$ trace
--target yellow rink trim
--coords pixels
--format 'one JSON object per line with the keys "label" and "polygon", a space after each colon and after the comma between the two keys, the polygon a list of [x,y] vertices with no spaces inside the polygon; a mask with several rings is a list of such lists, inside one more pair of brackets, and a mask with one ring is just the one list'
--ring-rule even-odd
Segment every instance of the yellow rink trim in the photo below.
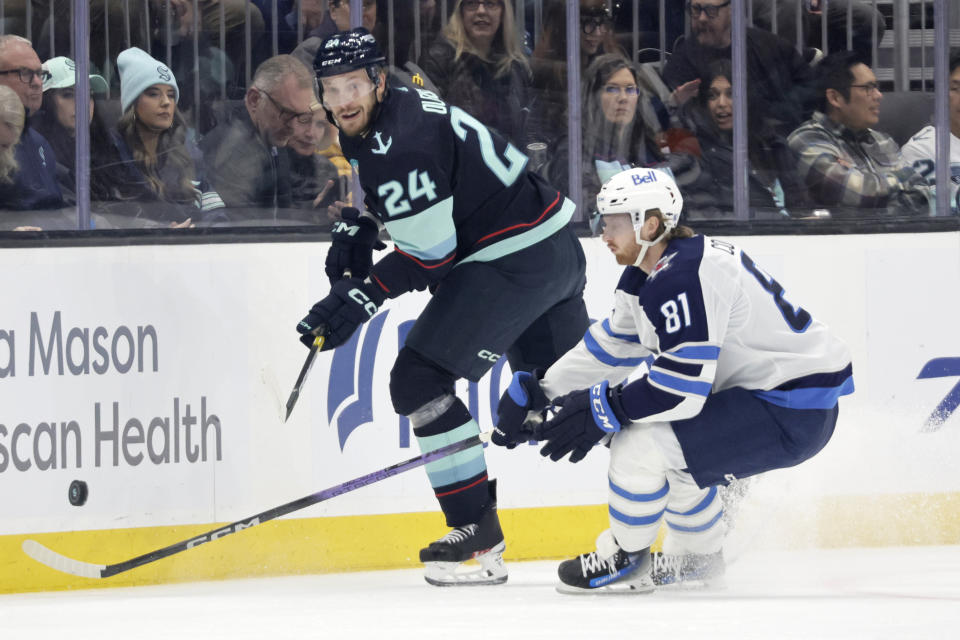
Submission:
{"label": "yellow rink trim", "polygon": [[[120,562],[217,528],[214,524],[0,536],[0,593],[139,585],[228,578],[404,568],[419,566],[418,549],[448,531],[440,512],[274,520],[106,579],[77,578],[49,568],[27,557],[20,548],[24,539],[32,539],[69,558],[102,565]],[[596,535],[607,526],[606,505],[500,510],[500,519],[507,541],[507,560],[561,557],[593,548]]]}
{"label": "yellow rink trim", "polygon": [[[0,593],[140,585],[228,578],[419,567],[417,552],[427,542],[447,531],[440,513],[422,513],[274,520],[107,579],[86,579],[63,574],[34,561],[21,551],[22,540],[32,539],[64,555],[85,562],[104,564],[120,562],[216,528],[214,524],[0,536]],[[815,546],[826,547],[960,544],[960,493],[840,497],[823,499],[811,519],[816,522]],[[593,549],[596,535],[608,526],[606,505],[500,510],[500,517],[507,541],[506,560],[527,560],[568,557]]]}

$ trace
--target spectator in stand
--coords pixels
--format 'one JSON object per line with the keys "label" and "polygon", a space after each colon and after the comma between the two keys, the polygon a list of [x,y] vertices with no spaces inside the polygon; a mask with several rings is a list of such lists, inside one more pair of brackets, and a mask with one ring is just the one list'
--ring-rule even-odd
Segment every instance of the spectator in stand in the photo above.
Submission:
{"label": "spectator in stand", "polygon": [[[168,39],[174,46],[184,41],[192,42],[193,24],[193,0],[89,0],[90,60],[99,66],[114,61],[122,50],[131,46],[148,48],[150,42],[161,42],[164,48]],[[252,38],[257,39],[264,32],[264,21],[256,5],[245,0],[198,0],[200,32],[219,47],[221,16],[222,9],[225,35],[225,51],[227,58],[239,66],[245,57],[245,26],[249,22]],[[4,7],[5,16],[14,18],[19,29],[26,29],[26,4],[31,3],[33,36],[37,45],[37,51],[43,59],[70,53],[72,39],[71,0],[6,0]],[[170,13],[171,35],[166,35],[167,9]],[[50,16],[53,16],[53,43],[50,37]],[[166,61],[175,69],[173,61]],[[161,56],[159,49],[154,52]]]}
{"label": "spectator in stand", "polygon": [[898,146],[890,136],[871,128],[878,122],[882,96],[874,73],[862,60],[859,53],[845,51],[825,57],[817,67],[821,78],[821,109],[789,136],[788,144],[798,157],[798,172],[809,191],[811,199],[816,206],[829,208],[833,216],[853,217],[881,213],[929,215],[930,189],[925,179],[902,157]]}
{"label": "spectator in stand", "polygon": [[[305,25],[303,41],[292,51],[292,55],[312,69],[312,63],[323,40],[332,34],[350,29],[350,0],[328,0],[328,10],[324,13],[321,9],[319,0],[304,0],[304,15]],[[381,32],[377,20],[377,0],[363,0],[362,6],[361,25],[376,36],[377,40],[387,41]],[[292,36],[295,42],[296,30],[296,5],[291,3],[291,11],[286,22],[292,29]]]}
{"label": "spectator in stand", "polygon": [[422,44],[424,49],[437,37],[441,34],[443,28],[441,11],[439,6],[439,2],[447,2],[447,0],[419,0],[420,35]]}
{"label": "spectator in stand", "polygon": [[[200,29],[195,34],[193,0],[168,0],[171,11],[171,26],[169,34],[166,27],[165,16],[158,14],[159,22],[154,21],[150,47],[141,47],[155,53],[177,78],[180,92],[178,108],[198,134],[204,134],[216,125],[216,116],[213,108],[220,97],[222,88],[226,96],[237,97],[238,86],[243,86],[236,70],[242,69],[245,62],[243,43],[238,47],[236,41],[226,40],[227,54],[211,43],[219,44],[219,32],[209,33],[207,24],[200,22]],[[234,24],[239,17],[236,13],[235,0],[229,0],[225,10],[234,12],[224,15],[228,24]],[[262,20],[256,7],[251,5],[251,21],[259,21],[262,30]],[[205,9],[201,2],[201,16],[206,20]],[[195,74],[199,79],[198,83],[193,82]],[[243,0],[239,0],[241,11],[243,7]],[[228,58],[231,53],[238,57]],[[238,26],[242,29],[242,21]]]}
{"label": "spectator in stand", "polygon": [[530,142],[537,140],[537,135],[528,124],[532,100],[531,85],[532,77],[529,65],[521,47],[514,19],[514,10],[510,0],[457,0],[444,31],[420,58],[419,65],[438,89],[441,97],[449,104],[460,107],[489,127],[496,129],[521,150]]}
{"label": "spectator in stand", "polygon": [[[545,8],[542,33],[538,40],[531,59],[534,78],[533,85],[540,101],[536,116],[544,140],[557,139],[566,129],[567,84],[566,51],[566,4],[560,0],[555,0]],[[611,16],[607,9],[605,0],[580,0],[580,66],[582,74],[594,58],[605,53],[617,53],[626,56],[614,38]]]}
{"label": "spectator in stand", "polygon": [[112,137],[120,161],[119,165],[101,165],[94,170],[110,176],[118,199],[138,204],[133,216],[149,224],[156,222],[176,228],[193,226],[195,222],[209,222],[214,218],[210,212],[223,206],[217,194],[207,189],[200,172],[202,163],[199,151],[187,137],[186,124],[177,106],[179,91],[176,79],[167,67],[140,49],[135,47],[121,52],[118,61],[121,84],[121,101],[122,113]]}
{"label": "spectator in stand", "polygon": [[[344,199],[345,195],[341,193],[337,167],[326,157],[319,152],[329,147],[337,140],[337,130],[327,119],[324,112],[317,103],[311,122],[304,124],[294,120],[294,132],[289,141],[287,147],[291,171],[292,207],[306,210],[303,219],[308,222],[327,224],[329,221],[325,212],[326,207],[335,201]],[[323,206],[324,213],[316,216],[313,211]]]}
{"label": "spectator in stand", "polygon": [[281,209],[292,205],[290,168],[288,154],[278,152],[289,143],[296,124],[307,125],[313,121],[312,106],[316,104],[314,73],[291,55],[279,55],[264,61],[255,72],[251,86],[246,93],[243,106],[233,118],[215,128],[202,139],[201,145],[207,164],[207,176],[229,210],[228,217],[235,222],[256,219],[277,220]]}
{"label": "spectator in stand", "polygon": [[[692,157],[684,155],[673,156],[666,147],[665,136],[655,115],[650,109],[644,108],[650,96],[644,89],[639,72],[629,60],[617,54],[604,54],[595,58],[584,73],[582,84],[582,201],[579,208],[586,214],[596,209],[596,196],[602,185],[614,175],[632,167],[669,167],[684,175],[693,163]],[[565,193],[569,193],[568,166],[569,148],[566,135],[560,137],[546,166],[546,175],[549,182]]]}
{"label": "spectator in stand", "polygon": [[24,109],[19,97],[13,90],[4,85],[0,85],[0,185],[12,185],[14,181],[14,176],[19,167],[14,151],[23,130],[25,122]]}
{"label": "spectator in stand", "polygon": [[[689,108],[690,118],[701,148],[700,172],[696,181],[684,189],[684,199],[690,213],[693,217],[708,218],[730,216],[733,212],[733,117],[732,66],[729,60],[718,60],[711,63],[709,74],[701,80],[698,100]],[[749,202],[751,207],[764,209],[779,215],[789,215],[807,206],[806,190],[797,173],[796,160],[785,139],[773,131],[763,118],[756,117],[747,132],[748,148],[748,176]],[[748,112],[754,111],[748,105]]]}
{"label": "spectator in stand", "polygon": [[55,209],[63,207],[64,203],[56,176],[56,156],[49,142],[40,134],[32,129],[29,123],[29,117],[40,109],[42,102],[42,83],[47,74],[29,40],[15,35],[1,35],[0,40],[0,85],[5,85],[17,94],[24,108],[27,119],[14,151],[19,168],[12,176],[14,182],[0,185],[0,209],[30,210]]}
{"label": "spectator in stand", "polygon": [[[69,58],[61,56],[46,61],[42,68],[49,74],[43,85],[43,98],[41,108],[31,119],[32,126],[48,140],[56,156],[57,177],[65,202],[69,205],[76,204],[76,172],[75,63]],[[108,129],[96,112],[96,104],[93,96],[107,92],[107,84],[103,77],[91,73],[89,80],[91,97],[89,101],[90,158],[94,158],[97,164],[105,164],[106,159],[110,157],[113,147]],[[91,175],[90,188],[91,200],[105,200],[110,198],[109,182],[102,171]]]}
{"label": "spectator in stand", "polygon": [[[950,204],[954,213],[960,212],[960,48],[952,52],[949,63],[949,110],[951,134],[950,139]],[[915,170],[925,178],[930,186],[934,186],[936,182],[936,128],[932,125],[924,128],[912,137],[900,150],[905,161],[912,164]]]}
{"label": "spectator in stand", "polygon": [[[351,29],[350,12],[350,0],[328,0],[328,12],[318,25],[305,33],[307,37],[317,37],[324,39],[334,33]],[[377,5],[376,0],[363,0],[362,7],[361,25],[373,34],[377,22]]]}
{"label": "spectator in stand", "polygon": [[[746,47],[747,91],[751,102],[766,118],[776,114],[780,122],[773,123],[778,132],[785,136],[807,118],[813,110],[814,95],[812,70],[796,49],[794,43],[764,30],[747,28]],[[731,31],[732,9],[730,0],[696,0],[687,4],[691,25],[692,37],[680,39],[664,69],[663,76],[667,84],[677,91],[677,101],[681,104],[699,93],[699,79],[708,75],[710,62],[720,59],[731,60]]]}
{"label": "spectator in stand", "polygon": [[[847,14],[851,13],[852,50],[870,53],[874,42],[879,42],[885,31],[885,18],[870,0],[830,0],[826,3],[822,0],[809,0],[803,2],[800,17],[802,47],[813,47],[823,50],[821,21],[823,17],[823,5],[827,4],[827,47],[830,53],[847,49]],[[772,31],[774,5],[776,5],[777,34],[793,42],[797,43],[797,0],[753,0],[752,8],[754,25],[760,28]]]}

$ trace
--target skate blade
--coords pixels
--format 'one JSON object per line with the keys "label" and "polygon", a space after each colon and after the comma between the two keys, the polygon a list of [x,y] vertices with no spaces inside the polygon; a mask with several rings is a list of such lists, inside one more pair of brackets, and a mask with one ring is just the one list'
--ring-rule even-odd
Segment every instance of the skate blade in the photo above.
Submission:
{"label": "skate blade", "polygon": [[659,584],[655,587],[659,590],[674,591],[721,591],[727,588],[726,580],[723,576],[706,579],[689,579]]}
{"label": "skate blade", "polygon": [[424,562],[425,570],[424,578],[426,582],[434,586],[446,587],[451,586],[476,586],[493,585],[505,583],[508,577],[507,569],[502,558],[503,542],[498,547],[491,551],[476,557],[475,561],[459,562]]}
{"label": "skate blade", "polygon": [[614,583],[600,587],[590,588],[584,588],[566,584],[562,582],[555,587],[558,593],[569,595],[625,596],[648,595],[658,588],[651,583],[645,582],[632,582]]}

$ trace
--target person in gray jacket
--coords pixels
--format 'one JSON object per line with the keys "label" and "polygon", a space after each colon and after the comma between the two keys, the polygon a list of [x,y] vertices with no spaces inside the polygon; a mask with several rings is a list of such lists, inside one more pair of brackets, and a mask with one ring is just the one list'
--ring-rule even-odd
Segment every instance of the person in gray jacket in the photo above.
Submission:
{"label": "person in gray jacket", "polygon": [[278,220],[280,209],[291,207],[290,169],[287,154],[278,151],[286,146],[294,132],[294,124],[309,124],[313,120],[312,105],[316,104],[314,75],[297,59],[289,55],[279,55],[264,61],[256,70],[251,86],[246,93],[243,105],[231,119],[219,125],[203,138],[200,144],[207,166],[207,177],[229,210],[227,214],[231,222],[255,220]]}

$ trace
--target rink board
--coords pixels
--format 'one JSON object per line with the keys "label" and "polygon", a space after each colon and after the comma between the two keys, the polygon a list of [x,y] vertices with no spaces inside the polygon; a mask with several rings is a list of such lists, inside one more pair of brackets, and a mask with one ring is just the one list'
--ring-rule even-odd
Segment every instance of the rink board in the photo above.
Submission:
{"label": "rink board", "polygon": [[[116,562],[417,455],[409,425],[394,415],[387,392],[390,368],[401,338],[428,297],[420,292],[393,301],[336,354],[320,354],[290,422],[282,423],[279,412],[306,354],[292,330],[307,308],[327,291],[323,268],[325,244],[284,244],[12,249],[0,253],[0,448],[0,592],[92,586],[41,567],[21,554],[20,542],[30,536],[62,553],[90,562]],[[757,237],[731,238],[785,286],[787,300],[800,303],[844,338],[853,350],[857,394],[843,400],[836,436],[820,456],[800,467],[768,475],[748,502],[770,518],[758,529],[765,544],[840,546],[851,544],[937,544],[958,542],[960,475],[954,471],[960,431],[953,390],[960,377],[960,301],[960,234]],[[103,584],[132,584],[264,573],[306,572],[408,566],[420,545],[444,532],[424,472],[416,470],[134,572]],[[500,501],[511,558],[557,557],[584,550],[604,525],[606,450],[596,451],[578,465],[545,462],[531,446],[514,451],[488,448],[490,474],[500,478]],[[598,240],[584,240],[588,261],[588,310],[595,319],[606,315],[619,270]],[[499,362],[488,378],[458,390],[484,429],[509,374]],[[82,508],[67,503],[67,487],[73,478],[87,481],[91,496]],[[383,550],[384,534],[398,543]],[[928,420],[939,405],[941,420]]]}

